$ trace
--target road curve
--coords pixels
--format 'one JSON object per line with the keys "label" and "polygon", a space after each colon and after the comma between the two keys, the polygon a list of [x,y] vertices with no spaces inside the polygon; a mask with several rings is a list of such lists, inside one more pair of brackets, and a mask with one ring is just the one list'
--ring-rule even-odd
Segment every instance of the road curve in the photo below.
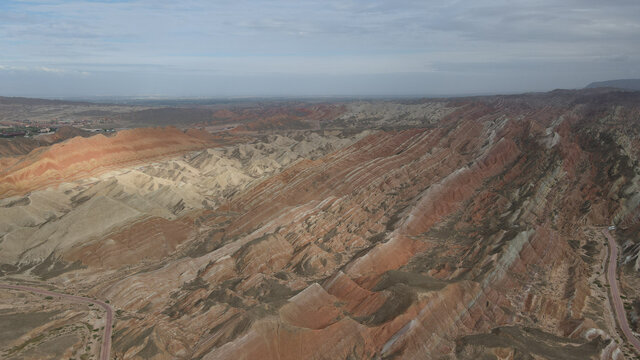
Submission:
{"label": "road curve", "polygon": [[640,354],[640,342],[630,329],[624,309],[623,303],[621,299],[616,277],[617,259],[617,246],[615,241],[607,229],[603,229],[603,234],[607,237],[609,245],[609,257],[607,273],[607,279],[609,283],[611,292],[611,301],[614,308],[618,323],[622,331],[630,344],[632,344],[636,351]]}
{"label": "road curve", "polygon": [[84,297],[54,292],[34,287],[14,285],[0,284],[0,289],[8,289],[25,291],[50,296],[55,296],[79,303],[91,303],[102,307],[106,313],[106,320],[104,330],[103,340],[100,353],[100,360],[109,360],[110,356],[113,316],[113,310],[110,305],[102,301]]}

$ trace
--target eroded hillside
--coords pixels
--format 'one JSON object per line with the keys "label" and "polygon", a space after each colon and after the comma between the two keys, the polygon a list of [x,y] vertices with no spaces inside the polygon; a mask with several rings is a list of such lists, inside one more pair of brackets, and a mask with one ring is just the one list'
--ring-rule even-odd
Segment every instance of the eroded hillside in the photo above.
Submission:
{"label": "eroded hillside", "polygon": [[[43,281],[65,291],[107,300],[117,310],[112,353],[119,359],[255,359],[346,358],[467,359],[487,358],[610,359],[634,356],[618,333],[608,302],[605,275],[606,241],[597,228],[615,222],[629,241],[624,250],[637,260],[638,202],[638,138],[639,94],[597,90],[433,101],[354,103],[343,106],[335,115],[309,119],[315,130],[276,130],[286,124],[273,125],[277,133],[222,146],[202,134],[187,148],[148,157],[151,161],[121,164],[107,172],[64,178],[53,185],[43,179],[29,192],[0,199],[0,268],[4,279]],[[638,267],[624,269],[631,303]],[[31,166],[15,167],[17,175]],[[16,182],[2,181],[5,188]]]}

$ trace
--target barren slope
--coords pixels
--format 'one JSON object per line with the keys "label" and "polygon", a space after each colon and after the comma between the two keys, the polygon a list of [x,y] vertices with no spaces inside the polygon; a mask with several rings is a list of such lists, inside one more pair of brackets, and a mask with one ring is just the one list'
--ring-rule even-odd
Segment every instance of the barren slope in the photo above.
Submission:
{"label": "barren slope", "polygon": [[215,143],[206,139],[185,133],[175,128],[146,128],[142,129],[125,130],[112,137],[106,137],[102,135],[96,135],[89,138],[76,137],[59,144],[49,147],[36,149],[0,171],[0,196],[4,197],[23,193],[50,185],[89,176],[102,172],[106,169],[115,168],[137,163],[141,163],[155,158],[178,154],[191,150],[211,146]]}
{"label": "barren slope", "polygon": [[596,90],[405,103],[353,103],[323,127],[381,126],[386,129],[358,134],[298,131],[264,137],[253,142],[203,150],[137,167],[130,167],[0,201],[0,260],[5,277],[46,280],[57,287],[111,301],[117,312],[112,353],[122,359],[255,359],[346,358],[467,359],[489,358],[614,359],[633,354],[621,343],[607,302],[602,269],[606,239],[593,227],[615,222],[631,237],[636,236],[640,216],[637,118],[640,113],[640,94]]}

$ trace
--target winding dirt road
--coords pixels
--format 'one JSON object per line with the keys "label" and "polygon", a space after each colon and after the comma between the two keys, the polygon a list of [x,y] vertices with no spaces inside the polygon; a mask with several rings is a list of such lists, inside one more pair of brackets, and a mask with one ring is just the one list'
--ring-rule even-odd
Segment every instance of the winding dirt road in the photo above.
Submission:
{"label": "winding dirt road", "polygon": [[609,257],[607,273],[607,279],[610,285],[611,294],[612,298],[611,299],[615,312],[618,323],[628,342],[632,344],[636,351],[640,354],[640,342],[633,333],[629,326],[620,294],[616,277],[617,259],[617,246],[613,238],[607,228],[601,231],[607,237],[609,245]]}
{"label": "winding dirt road", "polygon": [[109,360],[110,356],[113,316],[113,310],[111,306],[102,301],[84,297],[59,293],[38,288],[26,286],[10,285],[0,284],[0,289],[8,289],[26,291],[39,294],[64,298],[64,299],[79,303],[91,303],[102,307],[106,313],[106,320],[104,330],[103,340],[100,353],[100,360]]}

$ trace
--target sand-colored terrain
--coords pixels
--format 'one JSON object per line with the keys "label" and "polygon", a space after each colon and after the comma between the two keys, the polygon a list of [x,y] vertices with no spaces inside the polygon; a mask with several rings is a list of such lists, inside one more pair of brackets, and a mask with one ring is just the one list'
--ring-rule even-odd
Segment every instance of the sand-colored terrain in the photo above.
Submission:
{"label": "sand-colored terrain", "polygon": [[[77,149],[78,138],[24,156],[30,161],[4,172],[5,197],[0,200],[0,279],[44,283],[71,293],[107,300],[116,311],[111,354],[119,359],[327,359],[393,358],[414,359],[621,359],[636,356],[618,332],[608,300],[605,277],[606,239],[596,229],[615,221],[625,242],[620,251],[628,257],[620,291],[633,294],[637,260],[639,152],[637,120],[640,94],[592,90],[447,100],[399,102],[356,102],[337,105],[320,116],[299,120],[311,127],[294,125],[278,116],[211,137],[205,133],[172,129],[136,130],[128,148],[120,142],[127,133],[106,140],[94,137],[100,152],[66,159],[62,146]],[[52,182],[38,164],[44,159],[56,159],[58,179]],[[233,119],[238,110],[217,114]]]}

